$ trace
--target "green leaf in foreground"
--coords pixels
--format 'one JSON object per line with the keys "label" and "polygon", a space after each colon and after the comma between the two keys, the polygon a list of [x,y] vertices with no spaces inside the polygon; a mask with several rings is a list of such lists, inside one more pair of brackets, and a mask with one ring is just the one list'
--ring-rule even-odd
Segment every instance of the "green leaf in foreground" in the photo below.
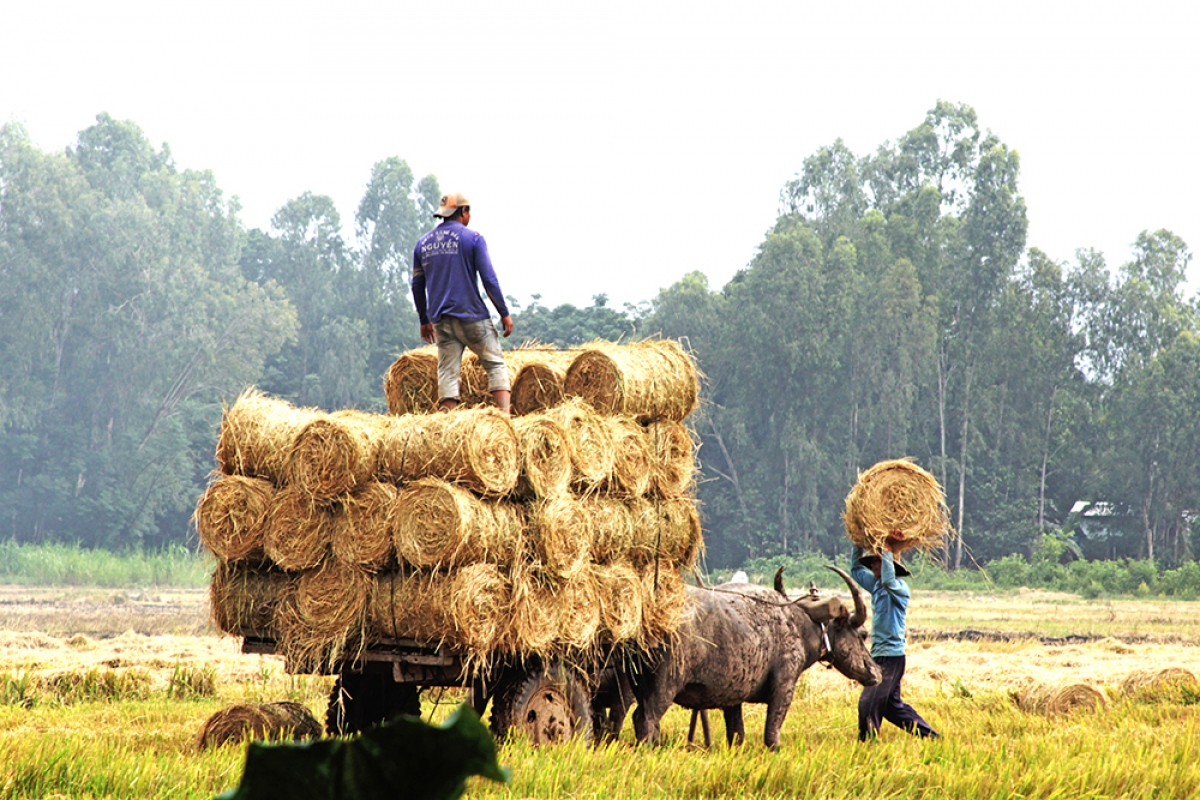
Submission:
{"label": "green leaf in foreground", "polygon": [[426,800],[454,800],[463,794],[468,776],[480,775],[499,782],[508,782],[511,773],[497,763],[494,738],[471,708],[464,704],[441,727],[428,724],[417,717],[403,716],[365,732],[354,738],[278,744],[256,743],[250,745],[240,786],[218,796],[218,800],[265,800],[284,796],[297,800],[339,800],[346,797],[357,800],[419,798]]}

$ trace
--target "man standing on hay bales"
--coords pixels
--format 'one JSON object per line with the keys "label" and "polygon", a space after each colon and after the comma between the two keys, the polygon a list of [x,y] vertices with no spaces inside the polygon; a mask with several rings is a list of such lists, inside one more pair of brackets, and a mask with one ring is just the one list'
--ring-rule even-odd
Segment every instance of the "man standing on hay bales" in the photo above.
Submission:
{"label": "man standing on hay bales", "polygon": [[507,368],[501,351],[496,329],[478,289],[480,279],[488,297],[500,315],[505,338],[512,333],[513,323],[492,266],[484,237],[468,228],[470,220],[470,202],[462,193],[448,193],[442,197],[435,215],[443,220],[437,227],[420,238],[415,246],[412,275],[412,293],[419,317],[422,340],[438,345],[438,381],[440,410],[449,411],[458,405],[463,350],[470,347],[488,375],[488,387],[498,407],[509,414],[511,392]]}
{"label": "man standing on hay bales", "polygon": [[940,737],[913,708],[901,699],[901,684],[906,664],[906,613],[911,591],[901,577],[911,574],[895,560],[896,543],[888,538],[881,555],[865,554],[860,545],[854,548],[852,574],[857,583],[872,594],[872,636],[871,655],[881,669],[882,679],[878,684],[864,688],[859,703],[859,741],[871,741],[877,739],[883,718],[912,734],[923,737]]}

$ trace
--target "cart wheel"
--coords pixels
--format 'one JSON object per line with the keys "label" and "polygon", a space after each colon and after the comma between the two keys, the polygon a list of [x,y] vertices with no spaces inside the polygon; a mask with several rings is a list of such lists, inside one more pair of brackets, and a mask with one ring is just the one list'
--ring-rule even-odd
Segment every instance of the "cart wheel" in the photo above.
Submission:
{"label": "cart wheel", "polygon": [[342,672],[336,680],[330,696],[326,717],[326,733],[332,736],[356,733],[400,715],[420,716],[420,699],[416,685],[396,683],[389,672],[365,671],[361,672]]}
{"label": "cart wheel", "polygon": [[501,688],[494,698],[491,719],[492,732],[497,739],[504,739],[510,731],[523,731],[534,745],[552,744],[574,739],[590,742],[592,734],[591,710],[588,695],[579,676],[559,664],[548,668],[518,675],[512,682]]}

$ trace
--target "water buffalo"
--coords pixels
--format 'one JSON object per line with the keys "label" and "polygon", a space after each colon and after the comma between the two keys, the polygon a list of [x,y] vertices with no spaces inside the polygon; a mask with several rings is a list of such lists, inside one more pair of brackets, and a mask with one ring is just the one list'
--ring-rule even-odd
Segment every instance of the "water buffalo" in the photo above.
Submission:
{"label": "water buffalo", "polygon": [[661,718],[673,703],[692,709],[722,709],[725,713],[728,739],[732,741],[742,731],[741,703],[767,703],[764,742],[768,747],[777,748],[780,729],[791,703],[796,683],[803,671],[821,660],[868,687],[880,681],[880,670],[869,655],[862,626],[866,618],[866,606],[859,588],[843,570],[830,566],[848,584],[855,604],[852,613],[834,596],[822,600],[811,595],[792,601],[783,591],[781,570],[775,574],[775,589],[749,584],[724,584],[711,588],[688,587],[690,609],[679,634],[635,679],[633,689],[638,703],[633,715],[637,741],[658,741]]}

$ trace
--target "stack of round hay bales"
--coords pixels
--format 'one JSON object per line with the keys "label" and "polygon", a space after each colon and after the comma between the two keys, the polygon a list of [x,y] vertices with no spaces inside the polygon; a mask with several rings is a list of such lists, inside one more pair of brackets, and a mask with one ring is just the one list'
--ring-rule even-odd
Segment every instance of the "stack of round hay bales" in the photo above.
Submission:
{"label": "stack of round hay bales", "polygon": [[[683,617],[685,592],[681,571],[691,567],[704,543],[694,497],[694,446],[683,420],[696,404],[697,371],[677,342],[653,342],[564,350],[528,348],[505,353],[511,375],[529,385],[529,403],[511,418],[481,403],[487,376],[469,356],[463,378],[462,405],[451,413],[436,413],[436,350],[425,347],[397,358],[385,380],[390,416],[304,409],[249,391],[226,411],[217,459],[221,472],[197,507],[196,520],[203,541],[221,560],[210,589],[215,622],[225,632],[274,636],[293,669],[325,670],[375,640],[409,639],[454,650],[476,665],[507,656],[582,657],[608,645],[652,647],[676,631]],[[583,355],[595,364],[578,370],[577,391],[566,391],[568,373]]]}
{"label": "stack of round hay bales", "polygon": [[942,546],[951,529],[943,491],[933,475],[906,458],[879,462],[859,475],[856,483],[847,497],[844,519],[847,534],[853,543],[869,553],[880,553],[890,541],[894,553],[916,548],[926,551]]}

